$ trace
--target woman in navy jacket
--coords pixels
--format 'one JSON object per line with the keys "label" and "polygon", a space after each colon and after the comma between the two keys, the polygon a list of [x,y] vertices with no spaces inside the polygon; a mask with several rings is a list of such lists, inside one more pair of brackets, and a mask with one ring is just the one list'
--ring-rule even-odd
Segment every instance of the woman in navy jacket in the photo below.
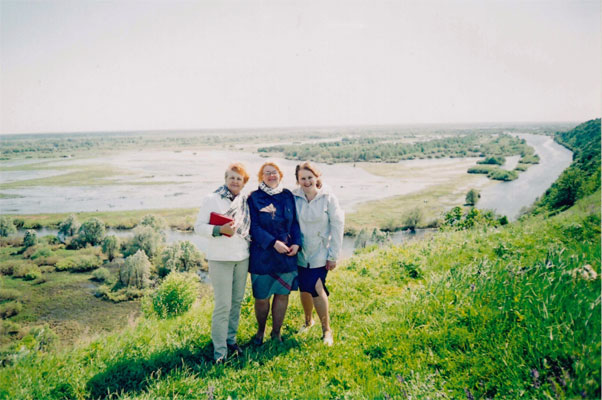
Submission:
{"label": "woman in navy jacket", "polygon": [[251,237],[249,268],[251,274],[253,294],[255,301],[255,312],[258,324],[258,330],[253,340],[254,344],[262,344],[266,322],[270,309],[270,298],[273,294],[272,309],[272,328],[271,337],[282,342],[281,329],[288,304],[288,297],[291,291],[298,289],[297,276],[297,255],[301,242],[301,235],[296,215],[295,201],[291,192],[281,187],[280,183],[283,175],[279,167],[271,162],[266,162],[260,169],[258,176],[260,183],[259,188],[249,196],[248,201],[251,223],[250,229]]}

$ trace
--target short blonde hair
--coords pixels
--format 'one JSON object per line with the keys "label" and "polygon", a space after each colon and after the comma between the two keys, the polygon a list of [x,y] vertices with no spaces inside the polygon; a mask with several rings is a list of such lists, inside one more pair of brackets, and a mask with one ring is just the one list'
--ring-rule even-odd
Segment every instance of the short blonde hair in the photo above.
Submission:
{"label": "short blonde hair", "polygon": [[245,166],[241,163],[236,162],[229,165],[225,173],[225,179],[229,178],[228,177],[228,172],[231,171],[235,172],[239,174],[243,177],[243,181],[245,185],[247,183],[249,179],[249,175],[246,170]]}
{"label": "short blonde hair", "polygon": [[271,166],[276,169],[280,177],[280,181],[282,179],[283,175],[282,171],[281,170],[278,166],[278,165],[273,162],[265,162],[260,168],[260,169],[258,173],[258,181],[261,182],[263,181],[263,176],[264,168],[267,166]]}
{"label": "short blonde hair", "polygon": [[316,178],[316,185],[317,189],[322,187],[321,173],[317,168],[316,166],[309,162],[305,162],[296,166],[295,174],[297,183],[299,183],[299,174],[301,170],[306,170],[312,173]]}

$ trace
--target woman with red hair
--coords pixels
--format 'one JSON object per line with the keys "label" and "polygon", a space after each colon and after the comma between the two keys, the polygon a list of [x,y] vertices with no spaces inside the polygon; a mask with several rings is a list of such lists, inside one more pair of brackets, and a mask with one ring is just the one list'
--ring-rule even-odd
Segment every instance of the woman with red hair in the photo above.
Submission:
{"label": "woman with red hair", "polygon": [[263,342],[266,322],[270,311],[270,298],[274,296],[271,303],[272,321],[271,338],[282,342],[281,329],[288,304],[289,293],[293,290],[297,290],[297,255],[301,242],[300,231],[296,216],[295,203],[292,193],[281,186],[282,172],[276,164],[271,162],[266,162],[260,168],[258,178],[260,184],[258,189],[250,194],[248,201],[251,222],[250,231],[252,239],[250,247],[249,272],[251,273],[253,294],[255,301],[255,312],[258,324],[258,329],[253,341],[257,346]]}

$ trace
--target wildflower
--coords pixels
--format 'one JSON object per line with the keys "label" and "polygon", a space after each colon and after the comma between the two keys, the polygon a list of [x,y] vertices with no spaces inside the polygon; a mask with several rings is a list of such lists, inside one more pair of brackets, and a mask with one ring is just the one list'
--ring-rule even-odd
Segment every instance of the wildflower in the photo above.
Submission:
{"label": "wildflower", "polygon": [[534,369],[531,369],[530,373],[533,379],[533,384],[535,388],[539,388],[540,387],[539,378],[539,373],[537,369],[533,368]]}
{"label": "wildflower", "polygon": [[464,389],[468,400],[474,400],[474,397],[470,391],[466,388]]}

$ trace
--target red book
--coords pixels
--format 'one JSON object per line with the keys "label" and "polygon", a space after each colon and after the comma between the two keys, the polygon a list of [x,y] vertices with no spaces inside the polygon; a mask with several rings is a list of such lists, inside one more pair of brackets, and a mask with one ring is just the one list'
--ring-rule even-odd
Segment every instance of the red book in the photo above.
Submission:
{"label": "red book", "polygon": [[[215,212],[211,212],[210,215],[210,219],[209,224],[212,225],[221,226],[228,223],[233,221],[233,219],[229,217]],[[224,235],[229,237],[232,235],[228,235],[224,234]]]}

